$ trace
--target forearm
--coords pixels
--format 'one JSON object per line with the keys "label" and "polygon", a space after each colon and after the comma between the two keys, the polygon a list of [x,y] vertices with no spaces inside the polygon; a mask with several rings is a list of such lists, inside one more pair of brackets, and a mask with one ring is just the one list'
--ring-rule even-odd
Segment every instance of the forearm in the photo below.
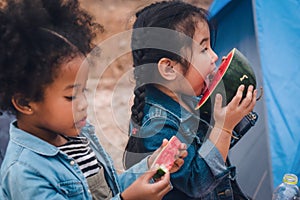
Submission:
{"label": "forearm", "polygon": [[194,146],[192,148],[190,147],[188,156],[185,160],[185,163],[178,173],[172,174],[172,184],[178,189],[190,196],[197,198],[204,196],[207,194],[212,192],[218,185],[229,173],[229,171],[225,165],[225,163],[222,158],[222,157],[217,148],[215,148],[214,144],[208,140],[203,143],[201,147],[193,150]]}
{"label": "forearm", "polygon": [[210,141],[212,142],[219,151],[222,156],[222,157],[225,162],[228,155],[230,143],[232,135],[227,131],[231,131],[229,130],[223,129],[220,127],[214,127],[211,131],[211,132],[209,136]]}
{"label": "forearm", "polygon": [[[146,150],[147,151],[151,152],[155,150],[160,147],[161,141],[165,138],[170,138],[174,135],[178,136],[182,141],[189,141],[187,150],[188,154],[186,158],[184,158],[184,164],[179,171],[171,175],[171,179],[172,183],[177,189],[190,196],[197,198],[202,196],[208,193],[213,191],[217,186],[229,173],[229,171],[225,165],[222,155],[216,147],[214,143],[208,140],[203,143],[198,143],[200,140],[195,134],[191,133],[178,132],[178,128],[175,126],[170,126],[172,125],[170,121],[163,121],[171,125],[168,126],[159,124],[156,126],[161,128],[153,136],[153,129],[156,130],[156,127],[147,128],[141,129],[141,133],[143,137],[143,143]],[[162,130],[161,127],[165,127]]]}

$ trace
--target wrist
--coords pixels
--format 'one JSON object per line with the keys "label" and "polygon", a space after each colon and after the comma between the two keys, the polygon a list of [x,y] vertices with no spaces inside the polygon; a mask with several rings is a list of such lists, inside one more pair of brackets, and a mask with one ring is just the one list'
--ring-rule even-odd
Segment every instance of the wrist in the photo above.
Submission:
{"label": "wrist", "polygon": [[237,137],[232,134],[233,130],[234,129],[228,129],[224,127],[216,125],[215,124],[214,128],[219,129],[223,132],[225,132],[233,138],[235,139],[239,139]]}

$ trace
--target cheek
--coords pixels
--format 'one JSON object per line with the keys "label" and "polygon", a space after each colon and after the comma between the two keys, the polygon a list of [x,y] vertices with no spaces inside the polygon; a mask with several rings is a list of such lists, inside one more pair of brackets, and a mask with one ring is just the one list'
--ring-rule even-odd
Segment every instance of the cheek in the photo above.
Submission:
{"label": "cheek", "polygon": [[190,67],[187,74],[186,73],[186,78],[188,79],[190,86],[191,88],[192,86],[193,91],[196,95],[196,96],[200,95],[200,94],[202,90],[205,85],[205,79],[200,69],[199,71],[199,68],[196,68],[192,66],[190,66]]}
{"label": "cheek", "polygon": [[190,78],[190,80],[193,82],[203,82],[205,80],[204,77],[203,68],[202,70],[200,65],[199,65],[196,67],[192,65],[191,64],[188,71]]}

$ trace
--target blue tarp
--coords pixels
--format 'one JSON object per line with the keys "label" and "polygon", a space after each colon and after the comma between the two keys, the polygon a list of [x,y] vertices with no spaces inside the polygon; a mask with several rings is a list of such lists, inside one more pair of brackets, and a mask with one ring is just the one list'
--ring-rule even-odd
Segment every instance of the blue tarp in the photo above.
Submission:
{"label": "blue tarp", "polygon": [[266,95],[265,101],[268,108],[268,123],[269,127],[271,155],[274,181],[274,186],[280,183],[284,173],[296,173],[300,179],[300,153],[298,149],[300,148],[300,112],[298,111],[300,103],[300,66],[299,62],[300,48],[300,0],[287,0],[278,2],[273,0],[255,1],[255,8],[257,28],[257,34],[264,80]]}
{"label": "blue tarp", "polygon": [[[268,140],[265,144],[269,147],[273,179],[273,187],[277,186],[281,181],[284,173],[295,173],[300,179],[300,112],[298,111],[300,103],[300,66],[299,62],[300,46],[300,0],[294,0],[277,1],[271,0],[244,0],[240,1],[236,0],[215,0],[211,6],[210,10],[212,18],[216,18],[221,26],[222,31],[218,33],[218,38],[225,37],[225,41],[215,45],[218,52],[224,53],[233,46],[237,45],[248,58],[253,62],[258,62],[262,72],[262,82],[264,90],[264,118],[267,123],[261,123],[260,126],[268,126],[263,129],[268,136]],[[235,23],[242,18],[247,19],[243,25]],[[226,37],[227,31],[236,34],[231,37]],[[248,28],[254,25],[254,31]],[[262,156],[259,153],[257,157]],[[256,173],[252,171],[248,173]],[[258,54],[257,59],[255,54]]]}

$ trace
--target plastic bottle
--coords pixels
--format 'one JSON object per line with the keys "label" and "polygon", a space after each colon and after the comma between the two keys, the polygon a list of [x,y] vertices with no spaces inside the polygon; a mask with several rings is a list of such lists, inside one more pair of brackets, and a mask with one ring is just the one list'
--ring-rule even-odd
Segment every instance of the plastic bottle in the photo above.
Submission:
{"label": "plastic bottle", "polygon": [[285,174],[283,178],[283,182],[275,189],[273,193],[272,200],[300,200],[300,194],[299,189],[297,185],[298,179],[296,175],[292,174]]}

